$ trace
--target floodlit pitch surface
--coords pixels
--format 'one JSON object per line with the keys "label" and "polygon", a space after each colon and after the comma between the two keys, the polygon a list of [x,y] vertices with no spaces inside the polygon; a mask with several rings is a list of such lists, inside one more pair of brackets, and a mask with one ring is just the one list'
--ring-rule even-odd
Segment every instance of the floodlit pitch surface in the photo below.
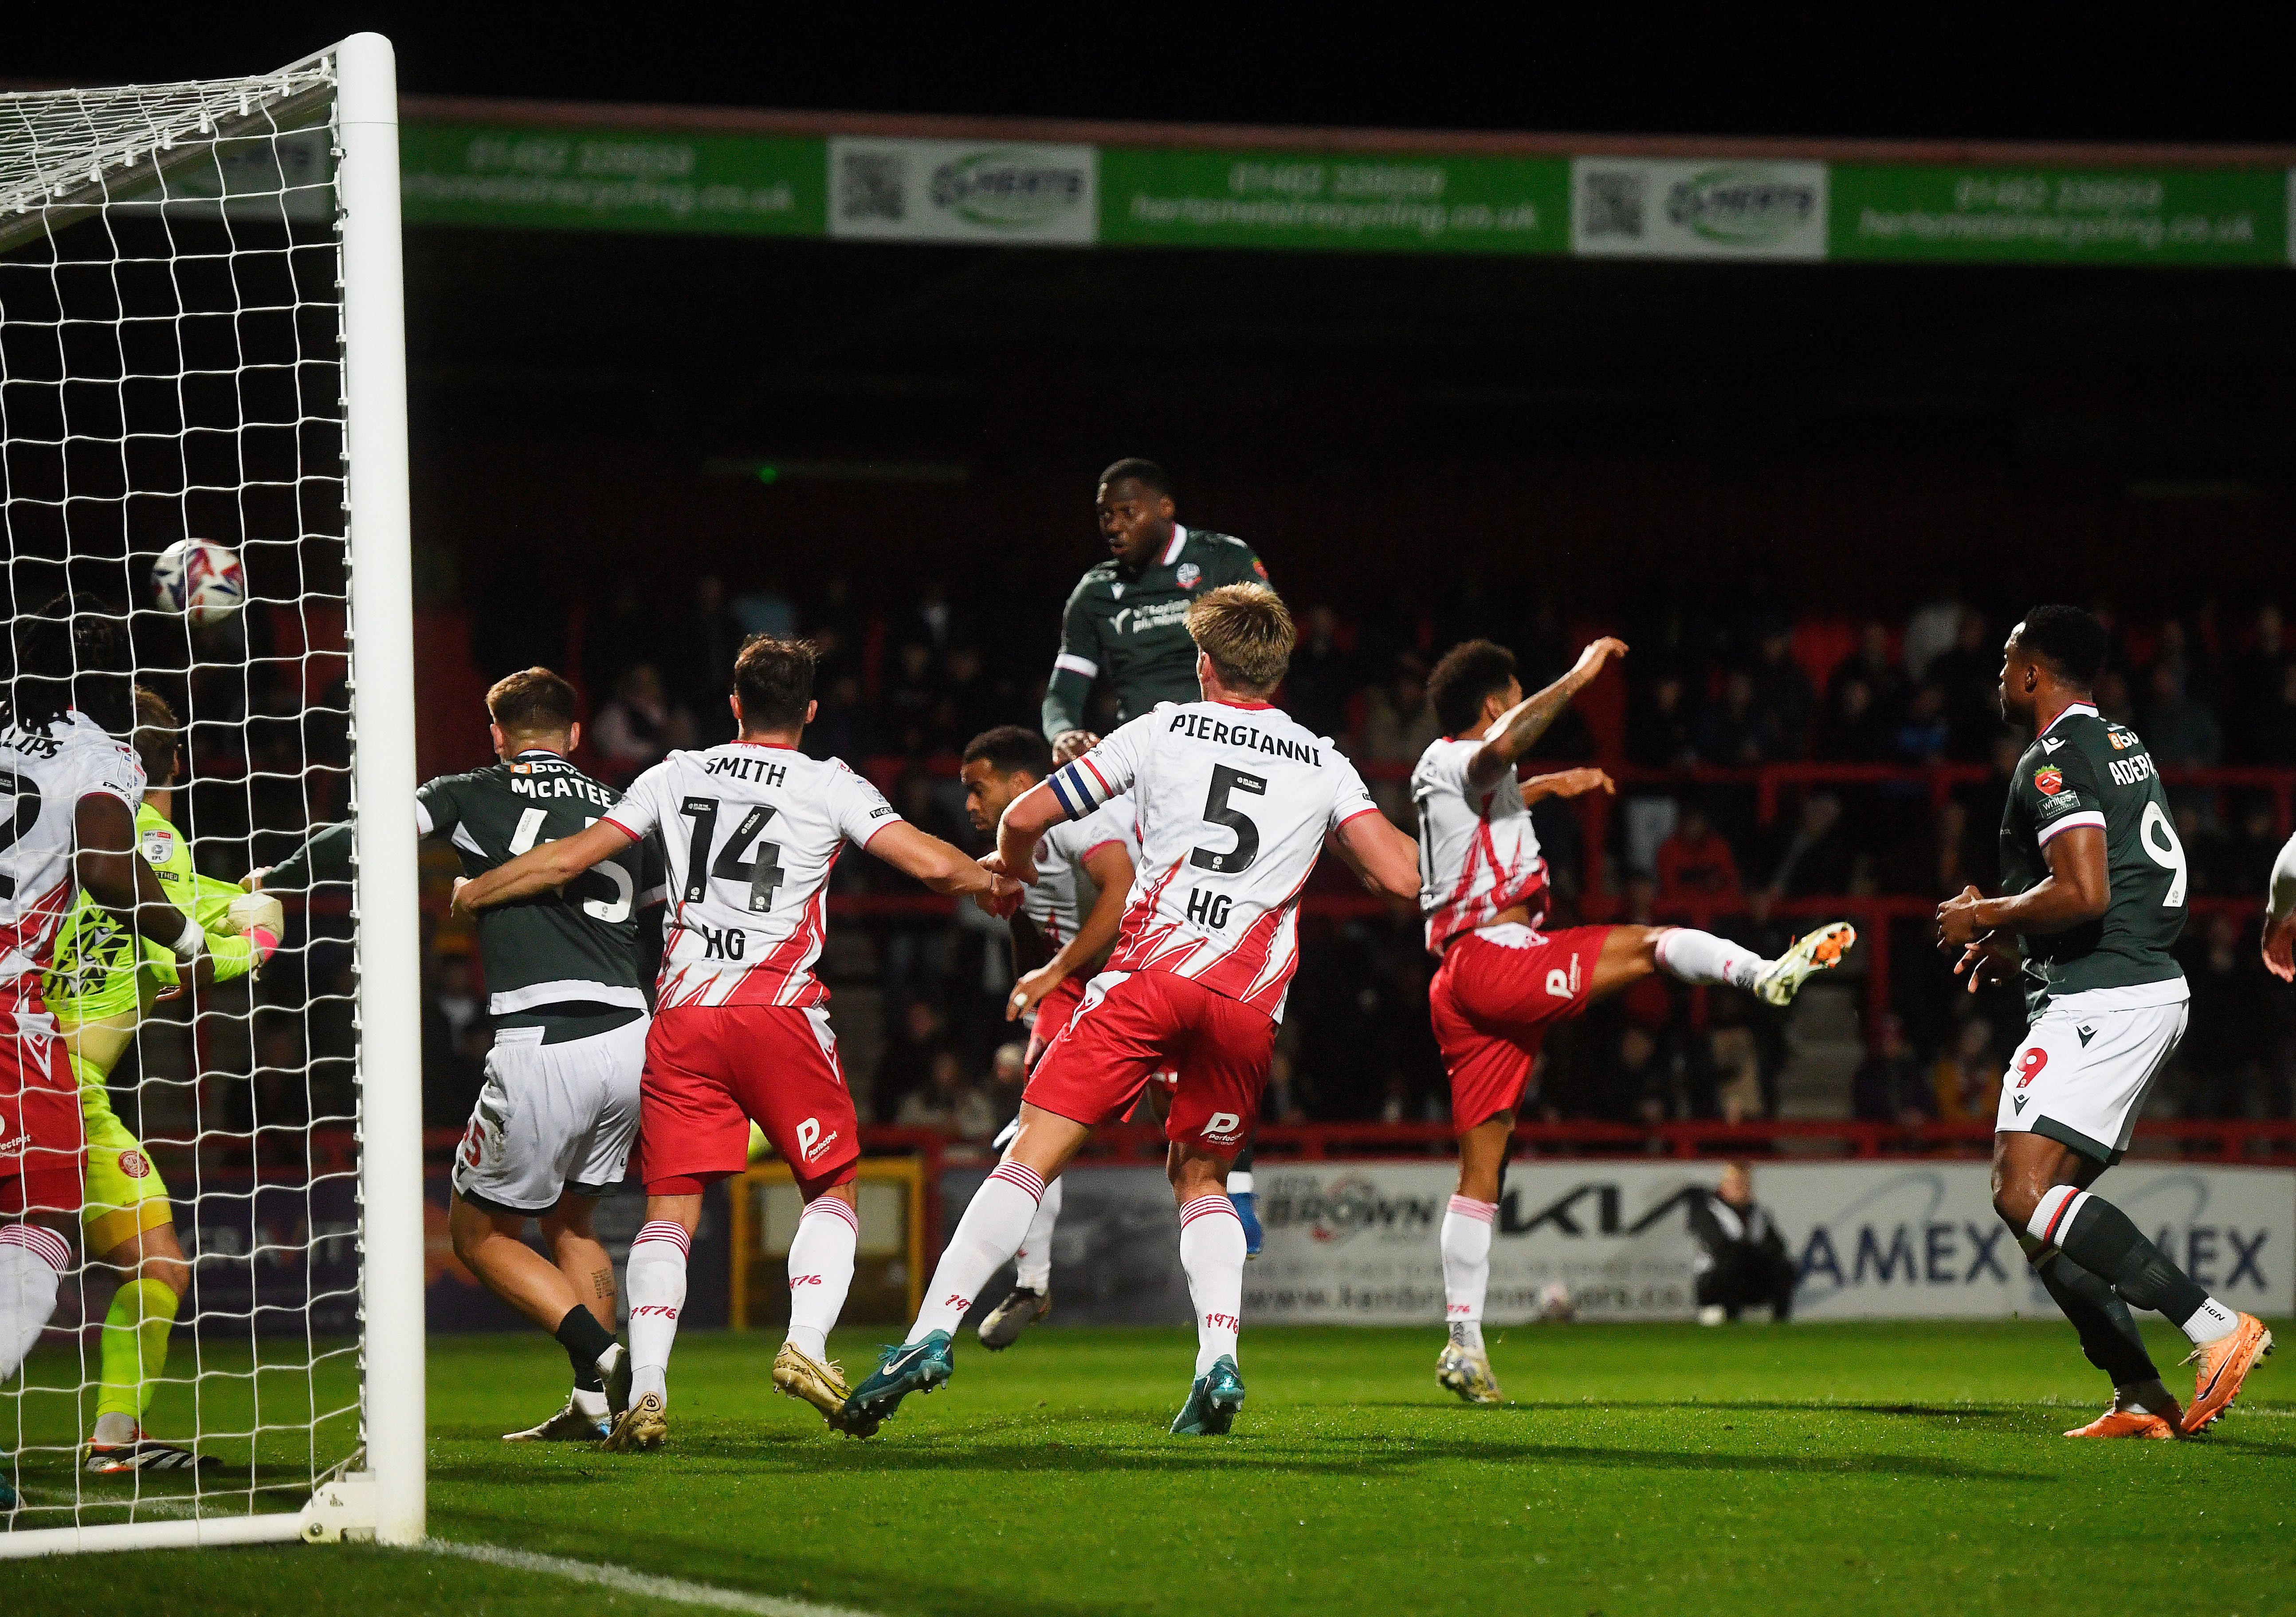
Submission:
{"label": "floodlit pitch surface", "polygon": [[[2095,1413],[2098,1382],[2060,1326],[1538,1326],[1495,1333],[1495,1362],[1514,1403],[1467,1409],[1432,1384],[1437,1332],[1248,1329],[1249,1406],[1228,1441],[1168,1438],[1192,1352],[1181,1332],[1041,1329],[1002,1357],[962,1346],[952,1388],[910,1402],[877,1441],[842,1441],[767,1383],[773,1338],[694,1332],[677,1344],[671,1446],[651,1457],[502,1444],[496,1434],[547,1416],[563,1392],[563,1356],[542,1336],[432,1339],[430,1523],[433,1535],[746,1592],[722,1609],[792,1612],[789,1601],[867,1613],[1844,1613],[1851,1600],[1900,1612],[2179,1610],[2202,1588],[2212,1611],[2296,1610],[2296,1359],[2268,1361],[2217,1433],[2194,1443],[2070,1443],[2057,1434]],[[0,1606],[26,1613],[623,1612],[701,1610],[633,1580],[603,1586],[439,1553],[287,1547],[116,1555],[0,1564]],[[873,1337],[846,1332],[834,1343],[849,1368],[867,1362]],[[2156,1332],[2159,1361],[2175,1364],[2182,1341]],[[70,1360],[50,1353],[34,1369],[62,1380]],[[164,1399],[152,1429],[175,1430]]]}

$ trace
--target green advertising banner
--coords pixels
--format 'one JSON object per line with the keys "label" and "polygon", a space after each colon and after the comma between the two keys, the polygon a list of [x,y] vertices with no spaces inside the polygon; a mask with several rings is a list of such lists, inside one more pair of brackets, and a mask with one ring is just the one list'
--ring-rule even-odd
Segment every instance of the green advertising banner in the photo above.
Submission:
{"label": "green advertising banner", "polygon": [[2280,265],[2288,262],[2287,176],[2282,169],[2121,170],[1946,168],[1833,164],[1832,170],[1830,256],[1835,259],[1975,262],[1993,261],[2153,265]]}
{"label": "green advertising banner", "polygon": [[1562,253],[1569,250],[1570,165],[1567,160],[1367,155],[1272,151],[1103,147],[1100,152],[1101,244],[1459,252]]}
{"label": "green advertising banner", "polygon": [[719,234],[820,235],[825,231],[826,145],[818,139],[634,131],[410,123],[401,132],[403,211],[406,223]]}

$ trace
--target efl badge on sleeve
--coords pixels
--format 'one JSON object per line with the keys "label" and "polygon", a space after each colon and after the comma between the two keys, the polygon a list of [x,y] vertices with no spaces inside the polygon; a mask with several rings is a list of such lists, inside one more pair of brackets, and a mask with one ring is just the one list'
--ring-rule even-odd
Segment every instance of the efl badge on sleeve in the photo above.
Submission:
{"label": "efl badge on sleeve", "polygon": [[2033,781],[2037,788],[2046,796],[2054,797],[2064,788],[2064,779],[2061,768],[2053,766],[2045,766],[2035,772]]}

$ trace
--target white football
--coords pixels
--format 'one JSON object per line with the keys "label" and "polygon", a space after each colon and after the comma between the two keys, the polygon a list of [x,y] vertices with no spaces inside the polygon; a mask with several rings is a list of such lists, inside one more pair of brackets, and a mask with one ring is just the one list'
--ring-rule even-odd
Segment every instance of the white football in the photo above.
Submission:
{"label": "white football", "polygon": [[1549,1283],[1541,1288],[1538,1300],[1538,1317],[1544,1322],[1567,1322],[1575,1318],[1577,1311],[1576,1305],[1566,1285],[1558,1281]]}
{"label": "white football", "polygon": [[225,621],[245,603],[247,593],[242,566],[233,549],[213,541],[194,538],[176,541],[162,553],[153,566],[152,578],[154,598],[162,610],[184,615],[195,628],[207,628]]}

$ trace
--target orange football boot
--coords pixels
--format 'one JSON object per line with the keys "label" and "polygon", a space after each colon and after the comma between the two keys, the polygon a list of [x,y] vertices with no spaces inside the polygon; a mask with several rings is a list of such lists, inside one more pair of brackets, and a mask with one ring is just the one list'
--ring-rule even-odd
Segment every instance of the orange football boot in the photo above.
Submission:
{"label": "orange football boot", "polygon": [[2274,1350],[2273,1334],[2256,1317],[2240,1312],[2234,1329],[2226,1336],[2195,1350],[2185,1362],[2197,1366],[2194,1398],[2184,1415],[2181,1430],[2185,1436],[2196,1435],[2220,1416],[2236,1398],[2247,1375]]}
{"label": "orange football boot", "polygon": [[2123,1409],[2116,1406],[2086,1425],[2067,1431],[2063,1435],[2070,1438],[2110,1439],[2173,1440],[2178,1435],[2170,1421],[2159,1415],[2131,1409]]}

